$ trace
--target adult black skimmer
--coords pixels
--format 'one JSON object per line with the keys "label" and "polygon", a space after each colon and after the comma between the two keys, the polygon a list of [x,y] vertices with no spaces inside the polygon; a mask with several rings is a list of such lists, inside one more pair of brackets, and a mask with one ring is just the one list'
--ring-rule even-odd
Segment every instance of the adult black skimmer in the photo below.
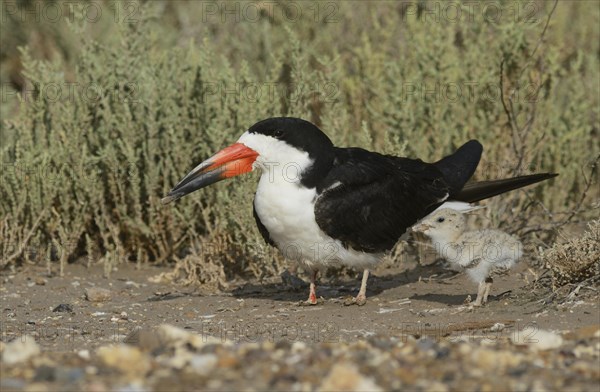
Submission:
{"label": "adult black skimmer", "polygon": [[262,172],[254,199],[254,215],[259,231],[267,243],[278,248],[286,258],[299,262],[312,272],[308,304],[317,304],[315,282],[319,269],[338,263],[364,270],[360,290],[354,302],[360,305],[366,303],[366,285],[370,268],[379,262],[387,251],[391,250],[408,228],[448,201],[474,202],[556,176],[548,173],[466,184],[478,165],[482,151],[482,145],[476,140],[468,141],[453,154],[433,163],[426,163],[420,160],[384,155],[359,148],[339,148],[315,125],[302,119],[282,117],[260,121],[243,133],[236,143],[222,150],[197,166],[178,183],[161,202],[165,204],[218,181],[258,169]]}

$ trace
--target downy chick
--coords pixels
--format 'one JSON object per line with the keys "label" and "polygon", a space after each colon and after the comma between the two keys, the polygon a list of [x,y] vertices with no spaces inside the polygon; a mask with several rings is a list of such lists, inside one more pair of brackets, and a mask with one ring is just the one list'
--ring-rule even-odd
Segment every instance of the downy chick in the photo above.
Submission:
{"label": "downy chick", "polygon": [[419,223],[413,227],[413,231],[421,232],[430,238],[437,253],[450,262],[458,265],[466,270],[470,278],[479,284],[477,297],[473,305],[480,306],[486,303],[493,281],[492,275],[498,273],[504,273],[514,265],[522,255],[522,245],[517,238],[499,230],[487,229],[466,231],[466,221],[463,214],[454,210],[445,208],[436,211],[426,217]]}

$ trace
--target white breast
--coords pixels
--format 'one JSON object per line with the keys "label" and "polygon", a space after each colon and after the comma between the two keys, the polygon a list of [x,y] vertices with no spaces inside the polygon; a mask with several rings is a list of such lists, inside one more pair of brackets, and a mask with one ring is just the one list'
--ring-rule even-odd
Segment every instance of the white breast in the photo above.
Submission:
{"label": "white breast", "polygon": [[382,255],[365,253],[344,248],[340,241],[331,238],[319,228],[316,222],[314,211],[314,207],[317,196],[316,189],[307,189],[298,183],[286,181],[279,176],[270,176],[268,171],[263,173],[259,182],[254,203],[258,217],[269,232],[271,238],[286,258],[306,264],[311,267],[334,265],[339,263],[356,268],[367,268],[377,263]]}

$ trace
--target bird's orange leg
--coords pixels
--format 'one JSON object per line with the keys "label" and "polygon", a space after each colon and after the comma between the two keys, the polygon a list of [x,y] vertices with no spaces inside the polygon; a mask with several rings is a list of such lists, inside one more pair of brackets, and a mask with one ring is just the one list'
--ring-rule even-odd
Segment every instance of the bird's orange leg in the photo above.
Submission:
{"label": "bird's orange leg", "polygon": [[316,292],[316,282],[318,271],[319,270],[313,270],[311,274],[310,286],[309,297],[307,300],[300,303],[302,305],[316,305],[318,301],[317,299]]}

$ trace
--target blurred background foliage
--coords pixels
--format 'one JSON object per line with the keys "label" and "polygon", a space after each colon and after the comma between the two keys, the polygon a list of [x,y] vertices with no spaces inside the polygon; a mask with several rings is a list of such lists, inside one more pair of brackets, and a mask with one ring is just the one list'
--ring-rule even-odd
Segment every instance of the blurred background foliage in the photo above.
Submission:
{"label": "blurred background foliage", "polygon": [[600,151],[599,130],[600,9],[595,1],[559,2],[533,1],[496,2],[382,1],[263,2],[187,1],[110,2],[6,1],[2,3],[0,59],[1,103],[0,266],[16,266],[25,262],[46,263],[51,270],[70,262],[103,263],[107,276],[118,263],[176,263],[176,271],[189,281],[218,284],[239,276],[269,276],[282,270],[281,257],[264,245],[252,220],[251,206],[256,174],[215,185],[169,206],[161,206],[160,199],[191,167],[234,140],[257,120],[279,115],[303,117],[319,125],[339,145],[350,145],[434,161],[475,137],[486,149],[475,179],[491,179],[535,172],[560,172],[558,179],[491,200],[478,218],[480,225],[500,227],[518,233],[531,250],[550,247],[555,241],[579,233],[599,211],[598,174],[591,169]]}

